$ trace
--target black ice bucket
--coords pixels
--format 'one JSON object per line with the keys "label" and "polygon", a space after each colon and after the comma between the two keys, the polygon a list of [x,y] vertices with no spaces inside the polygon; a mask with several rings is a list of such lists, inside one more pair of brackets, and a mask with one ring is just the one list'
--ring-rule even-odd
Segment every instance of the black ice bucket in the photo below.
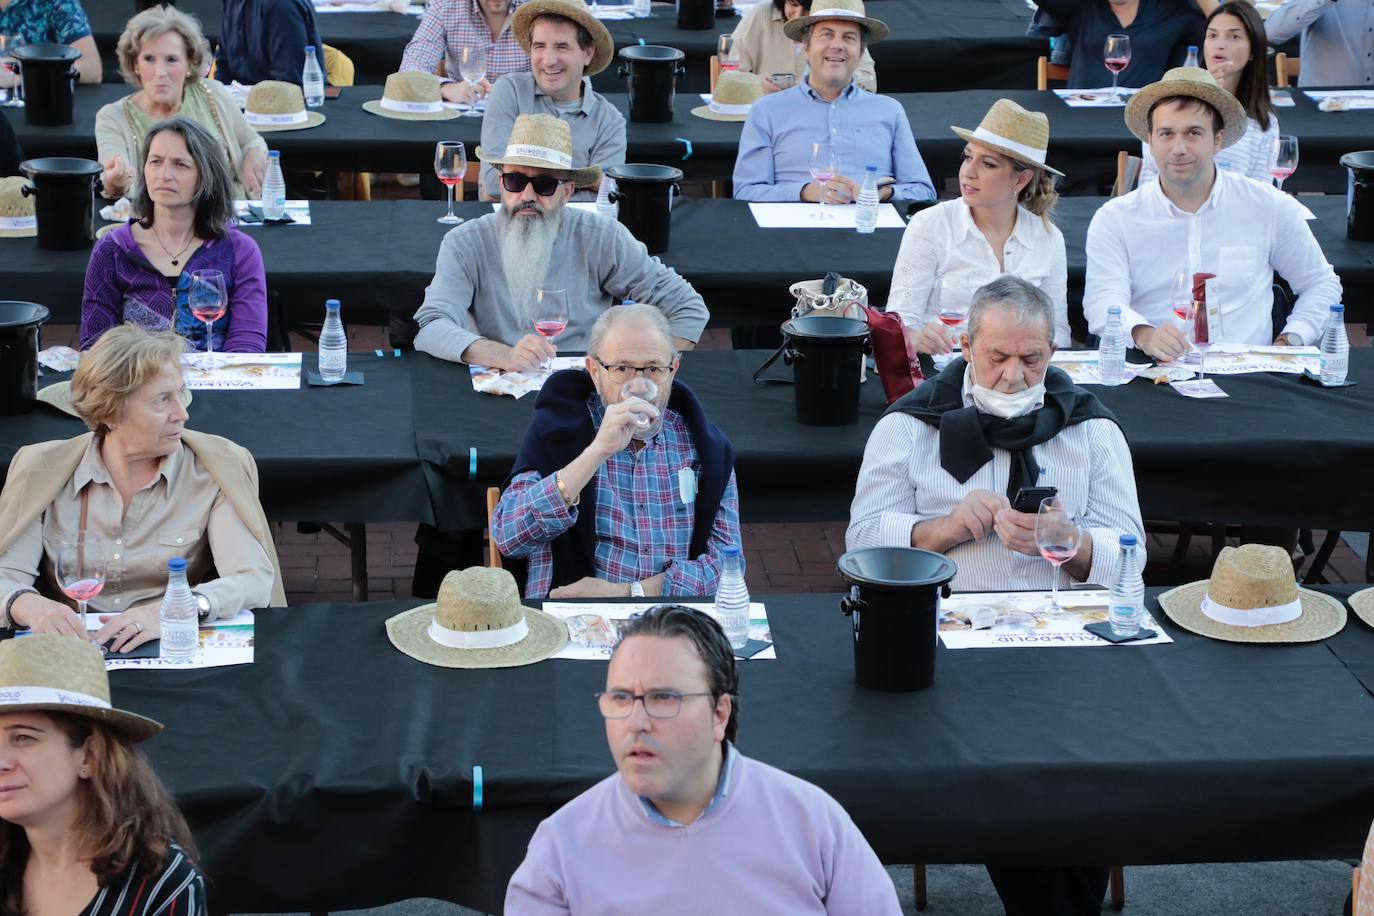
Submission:
{"label": "black ice bucket", "polygon": [[681,193],[679,183],[684,173],[676,167],[651,164],[626,164],[607,168],[605,173],[616,181],[616,189],[610,199],[619,206],[619,219],[636,239],[645,244],[650,254],[661,254],[669,248],[671,198]]}
{"label": "black ice bucket", "polygon": [[64,126],[73,124],[73,88],[78,76],[74,63],[80,56],[80,52],[69,46],[50,43],[29,43],[13,48],[13,56],[21,62],[26,120],[30,126]]}
{"label": "black ice bucket", "polygon": [[49,310],[41,305],[29,302],[0,300],[0,415],[10,416],[27,412],[35,406],[38,378],[39,326],[49,318]]}
{"label": "black ice bucket", "polygon": [[76,250],[92,246],[94,239],[94,183],[102,170],[98,162],[79,158],[49,157],[23,161],[19,168],[33,180],[33,188],[24,190],[24,194],[35,196],[35,207],[38,247],[51,250]]}
{"label": "black ice bucket", "polygon": [[868,328],[866,322],[856,319],[831,316],[806,316],[791,319],[780,326],[784,336],[783,361],[793,367],[795,387],[795,407],[798,421],[804,424],[822,426],[836,426],[856,423],[858,415],[862,360],[868,345]]}
{"label": "black ice bucket", "polygon": [[674,119],[675,87],[676,77],[685,75],[686,70],[682,63],[686,55],[680,50],[664,46],[650,45],[633,45],[620,50],[619,55],[623,62],[619,67],[619,75],[627,77],[631,122],[668,123]]}
{"label": "black ice bucket", "polygon": [[949,583],[957,573],[956,563],[939,553],[907,547],[880,547],[847,552],[838,560],[838,572],[850,586],[849,595],[841,600],[841,611],[852,618],[856,683],[870,689],[895,692],[917,691],[931,686],[934,680],[939,596],[949,596]]}
{"label": "black ice bucket", "polygon": [[715,0],[677,0],[677,28],[684,30],[702,30],[714,28],[716,12],[716,5]]}
{"label": "black ice bucket", "polygon": [[1360,151],[1345,154],[1339,159],[1340,164],[1348,169],[1349,175],[1348,195],[1347,234],[1351,240],[1374,242],[1374,151]]}

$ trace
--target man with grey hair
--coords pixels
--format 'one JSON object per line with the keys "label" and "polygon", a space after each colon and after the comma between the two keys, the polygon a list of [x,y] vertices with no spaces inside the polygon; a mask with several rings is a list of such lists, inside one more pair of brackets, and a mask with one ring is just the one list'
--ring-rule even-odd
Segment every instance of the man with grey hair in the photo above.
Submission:
{"label": "man with grey hair", "polygon": [[620,222],[564,206],[578,186],[595,186],[600,171],[598,167],[572,168],[573,144],[568,124],[548,114],[517,117],[503,155],[477,148],[477,157],[500,168],[501,204],[499,211],[468,221],[447,233],[440,248],[435,276],[414,318],[420,327],[414,347],[443,359],[510,370],[533,371],[556,352],[550,341],[535,333],[535,319],[555,318],[560,307],[535,298],[541,288],[561,291],[561,312],[567,326],[556,339],[567,350],[585,350],[592,321],[618,299],[651,304],[665,314],[677,349],[690,349],[699,338],[710,316],[704,301],[688,282],[654,256]]}
{"label": "man with grey hair", "polygon": [[590,335],[586,369],[557,371],[544,383],[512,471],[491,521],[491,537],[504,556],[528,559],[525,595],[529,599],[583,597],[712,596],[720,574],[720,549],[739,544],[738,497],[730,442],[708,419],[692,391],[674,378],[680,363],[669,323],[661,311],[646,305],[613,306],[596,320]]}

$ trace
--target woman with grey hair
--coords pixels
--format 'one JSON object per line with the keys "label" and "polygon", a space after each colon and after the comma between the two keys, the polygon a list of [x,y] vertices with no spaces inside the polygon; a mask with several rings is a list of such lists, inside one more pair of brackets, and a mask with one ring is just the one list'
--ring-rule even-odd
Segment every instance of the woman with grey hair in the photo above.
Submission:
{"label": "woman with grey hair", "polygon": [[235,197],[259,197],[267,166],[267,143],[250,125],[224,85],[203,76],[210,63],[209,46],[195,18],[171,6],[159,5],[139,13],[129,21],[118,42],[116,54],[122,75],[137,91],[98,110],[95,129],[104,196],[111,199],[131,195],[136,183],[135,167],[140,141],[153,123],[179,115],[191,119],[211,133],[231,166]]}
{"label": "woman with grey hair", "polygon": [[225,312],[209,326],[215,351],[264,352],[266,344],[266,283],[262,256],[255,241],[229,224],[233,212],[232,183],[227,160],[212,136],[194,121],[178,117],[154,125],[146,137],[134,199],[134,218],[99,240],[89,259],[82,302],[81,347],[88,348],[110,328],[124,322],[155,330],[173,328],[196,350],[206,350],[207,326],[190,312],[189,296],[194,273],[203,270],[218,270],[223,276],[227,299]]}

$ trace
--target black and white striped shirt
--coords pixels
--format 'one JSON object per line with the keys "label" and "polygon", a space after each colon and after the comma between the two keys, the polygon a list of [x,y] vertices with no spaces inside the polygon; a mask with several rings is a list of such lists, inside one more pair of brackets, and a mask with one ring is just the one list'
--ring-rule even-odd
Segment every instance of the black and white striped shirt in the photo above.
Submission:
{"label": "black and white striped shirt", "polygon": [[146,873],[135,863],[124,873],[99,891],[79,916],[207,916],[207,910],[204,878],[197,867],[176,843],[169,840],[168,859],[160,873]]}

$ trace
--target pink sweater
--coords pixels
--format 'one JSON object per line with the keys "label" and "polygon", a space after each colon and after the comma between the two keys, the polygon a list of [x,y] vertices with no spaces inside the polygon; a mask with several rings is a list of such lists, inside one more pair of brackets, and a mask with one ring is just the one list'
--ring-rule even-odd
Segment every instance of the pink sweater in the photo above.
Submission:
{"label": "pink sweater", "polygon": [[737,755],[727,794],[695,824],[673,828],[655,823],[616,773],[597,784],[542,822],[531,841],[525,859],[512,878],[505,901],[506,916],[544,916],[548,914],[585,914],[589,916],[667,916],[678,913],[895,916],[901,912],[892,882],[870,846],[842,807],[822,790],[773,767]]}

